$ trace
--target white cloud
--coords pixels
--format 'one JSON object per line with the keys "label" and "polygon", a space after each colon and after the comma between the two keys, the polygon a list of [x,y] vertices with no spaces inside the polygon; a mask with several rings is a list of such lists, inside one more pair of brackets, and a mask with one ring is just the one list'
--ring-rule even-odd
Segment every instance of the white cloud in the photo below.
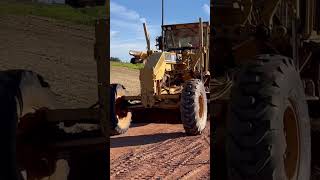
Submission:
{"label": "white cloud", "polygon": [[[142,31],[138,34],[137,32],[131,32],[130,35],[133,34],[131,37],[126,39],[122,38],[117,38],[120,37],[122,34],[127,35],[129,34],[126,31],[117,33],[117,37],[111,37],[110,50],[110,52],[112,57],[117,57],[125,61],[126,61],[130,60],[131,56],[129,54],[129,50],[147,51],[146,50],[147,46],[142,26],[138,29]],[[151,46],[155,51],[155,40],[156,36],[160,35],[160,27],[149,25],[148,27],[150,35]],[[134,36],[135,33],[137,33],[137,36]]]}
{"label": "white cloud", "polygon": [[146,45],[145,41],[141,40],[136,42],[132,41],[125,43],[127,42],[116,42],[111,44],[110,48],[110,52],[112,57],[117,57],[123,60],[129,60],[131,56],[129,54],[129,50],[132,50],[145,51],[146,47]]}
{"label": "white cloud", "polygon": [[204,4],[202,7],[202,8],[207,15],[210,15],[210,6],[208,4]]}
{"label": "white cloud", "polygon": [[146,23],[146,18],[140,18],[140,22],[145,23]]}
{"label": "white cloud", "polygon": [[119,31],[110,30],[110,36],[111,38],[116,36],[119,32]]}
{"label": "white cloud", "polygon": [[129,9],[124,6],[121,5],[112,1],[110,3],[110,14],[112,14],[118,17],[122,17],[120,18],[135,20],[140,18],[140,16],[136,11],[132,10]]}
{"label": "white cloud", "polygon": [[[130,9],[111,0],[110,5],[110,24],[111,32],[110,36],[111,38],[110,47],[111,57],[118,57],[123,60],[128,60],[132,57],[129,56],[129,50],[137,50],[146,51],[146,43],[142,23],[147,22],[147,19],[142,16],[136,11]],[[151,45],[154,46],[155,42],[155,37],[159,35],[160,31],[160,27],[148,23],[148,28],[151,39]]]}
{"label": "white cloud", "polygon": [[111,21],[110,25],[111,29],[116,28],[118,28],[120,30],[124,30],[124,29],[132,31],[130,30],[136,30],[141,26],[142,28],[142,23],[139,21],[130,21],[118,19],[111,19]]}

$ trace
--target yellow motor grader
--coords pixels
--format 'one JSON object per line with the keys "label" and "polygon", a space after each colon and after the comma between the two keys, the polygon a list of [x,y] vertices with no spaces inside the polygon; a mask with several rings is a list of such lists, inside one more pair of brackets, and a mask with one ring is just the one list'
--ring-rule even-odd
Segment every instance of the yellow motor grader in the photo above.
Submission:
{"label": "yellow motor grader", "polygon": [[210,105],[210,111],[213,117],[216,129],[212,140],[213,144],[212,170],[217,179],[244,180],[308,180],[319,172],[316,167],[319,162],[319,148],[317,140],[319,136],[319,123],[320,71],[319,65],[320,55],[320,0],[211,0],[211,10],[210,65],[211,75],[216,79],[226,79],[232,84],[230,89],[225,85],[225,95],[213,100]]}
{"label": "yellow motor grader", "polygon": [[[140,109],[144,116],[147,110],[154,109],[152,117],[156,118],[162,110],[177,110],[181,112],[181,120],[188,135],[199,135],[206,126],[207,118],[207,94],[209,90],[210,75],[208,69],[208,59],[209,55],[208,51],[209,43],[209,22],[202,22],[200,17],[199,22],[195,23],[167,25],[162,25],[163,36],[156,40],[160,51],[154,51],[150,49],[150,38],[145,23],[143,24],[147,41],[147,52],[141,52],[131,53],[137,61],[144,64],[144,68],[140,70],[140,96],[126,96],[126,90],[121,84],[112,84],[111,98],[114,98],[111,104],[112,108],[111,113],[114,112],[111,118],[112,132],[115,134],[125,133],[129,127],[131,120]],[[147,118],[146,116],[139,117],[141,118]],[[172,114],[171,117],[176,115]]]}

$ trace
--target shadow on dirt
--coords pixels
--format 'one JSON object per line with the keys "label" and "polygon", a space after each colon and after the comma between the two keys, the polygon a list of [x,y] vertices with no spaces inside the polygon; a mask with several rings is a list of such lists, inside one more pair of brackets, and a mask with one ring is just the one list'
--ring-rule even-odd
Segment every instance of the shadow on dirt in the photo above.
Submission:
{"label": "shadow on dirt", "polygon": [[148,125],[151,123],[132,123],[130,126],[130,128],[139,127]]}
{"label": "shadow on dirt", "polygon": [[169,139],[173,139],[186,136],[185,135],[185,133],[181,132],[175,132],[171,133],[162,133],[146,135],[132,136],[122,137],[118,137],[110,139],[110,148],[116,148],[121,147],[134,146],[150,144],[159,142],[164,141]]}
{"label": "shadow on dirt", "polygon": [[174,124],[181,124],[180,111],[176,110],[171,110],[155,108],[151,108],[149,109],[136,109],[132,114],[132,123],[155,123]]}

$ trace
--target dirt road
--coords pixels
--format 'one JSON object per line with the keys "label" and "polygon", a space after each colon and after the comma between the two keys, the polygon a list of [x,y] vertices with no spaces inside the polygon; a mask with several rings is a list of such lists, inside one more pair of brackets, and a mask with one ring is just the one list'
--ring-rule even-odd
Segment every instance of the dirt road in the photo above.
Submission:
{"label": "dirt road", "polygon": [[94,33],[94,29],[83,26],[74,26],[58,23],[53,20],[43,18],[35,17],[7,16],[0,16],[0,69],[11,69],[15,68],[24,69],[30,69],[40,73],[46,78],[51,85],[53,90],[57,93],[57,100],[67,107],[86,107],[96,102],[97,98],[96,77],[96,67],[93,56]]}
{"label": "dirt road", "polygon": [[120,83],[124,85],[130,95],[138,95],[140,92],[139,76],[139,72],[138,70],[134,70],[122,67],[118,67],[116,66],[110,68],[111,72],[110,73],[110,83]]}
{"label": "dirt road", "polygon": [[210,145],[209,138],[209,131],[208,127],[202,136],[192,137],[186,137],[183,130],[182,125],[162,124],[134,124],[127,134],[111,138],[111,161],[110,165],[111,169],[111,179],[210,179],[209,150]]}
{"label": "dirt road", "polygon": [[[56,94],[59,102],[65,107],[87,107],[96,102],[97,98],[96,77],[96,65],[93,58],[94,29],[83,26],[68,25],[59,23],[45,18],[33,17],[4,16],[0,18],[0,70],[16,68],[22,69],[30,69],[40,73],[48,80]],[[192,137],[186,137],[183,128],[181,124],[133,124],[126,135],[117,136],[111,137],[111,179],[132,179],[130,178],[143,179],[157,178],[164,179],[209,179],[209,131],[208,127],[202,136]],[[119,67],[111,67],[111,83],[116,82],[124,84],[131,95],[135,95],[139,93],[138,71],[128,69]]]}

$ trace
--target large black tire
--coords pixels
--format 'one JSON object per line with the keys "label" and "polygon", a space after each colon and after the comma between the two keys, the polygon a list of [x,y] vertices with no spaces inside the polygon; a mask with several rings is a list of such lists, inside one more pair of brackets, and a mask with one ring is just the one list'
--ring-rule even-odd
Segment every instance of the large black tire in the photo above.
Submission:
{"label": "large black tire", "polygon": [[227,124],[227,151],[228,173],[229,179],[236,180],[284,180],[288,179],[301,180],[307,180],[310,178],[311,148],[310,123],[302,82],[292,60],[286,57],[278,55],[258,55],[255,61],[244,66],[237,77],[232,90],[230,113],[230,118]]}
{"label": "large black tire", "polygon": [[111,129],[110,134],[113,135],[117,135],[125,133],[129,128],[130,127],[132,114],[128,110],[127,106],[127,102],[122,98],[126,95],[126,91],[124,86],[120,84],[111,84],[111,91],[110,95],[111,103],[111,113],[110,111],[111,119]]}
{"label": "large black tire", "polygon": [[187,135],[197,135],[201,134],[204,129],[205,129],[207,121],[207,98],[205,89],[204,85],[202,81],[198,79],[193,79],[186,82],[183,88],[181,96],[181,105],[180,103],[181,118],[185,131]]}
{"label": "large black tire", "polygon": [[18,179],[18,171],[16,151],[16,136],[17,118],[17,113],[11,110],[16,109],[16,105],[13,93],[10,92],[6,87],[1,84],[0,87],[0,96],[1,100],[0,102],[1,124],[0,128],[1,152],[0,179],[14,179],[12,180]]}
{"label": "large black tire", "polygon": [[[20,127],[21,123],[23,122],[19,121],[20,112],[17,107],[20,107],[21,111],[27,104],[31,106],[32,104],[24,102],[23,104],[23,99],[27,97],[21,92],[22,84],[22,79],[27,75],[33,74],[28,78],[36,78],[34,79],[28,79],[28,82],[32,81],[40,83],[38,85],[44,88],[49,88],[50,90],[50,85],[46,82],[42,76],[34,72],[26,70],[8,70],[6,71],[0,71],[0,111],[1,117],[0,136],[1,146],[2,144],[1,152],[0,179],[10,179],[14,180],[18,179],[22,179],[21,170],[25,168],[28,172],[29,167],[21,167],[18,156],[20,156],[21,149],[17,147],[20,140],[17,134],[17,127]],[[34,87],[35,84],[29,85],[24,84],[26,89]],[[33,91],[39,87],[37,86]]]}

